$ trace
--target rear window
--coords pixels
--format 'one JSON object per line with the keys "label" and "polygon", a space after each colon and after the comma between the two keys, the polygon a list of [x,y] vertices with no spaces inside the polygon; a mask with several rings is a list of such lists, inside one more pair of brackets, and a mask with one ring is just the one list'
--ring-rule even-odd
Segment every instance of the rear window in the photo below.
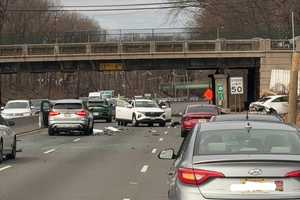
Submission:
{"label": "rear window", "polygon": [[247,129],[240,129],[236,130],[228,130],[208,131],[200,133],[198,136],[195,148],[195,155],[208,155],[241,154],[277,154],[300,155],[300,140],[299,135],[295,132],[291,131],[271,130],[259,130],[259,129],[247,131]]}
{"label": "rear window", "polygon": [[198,112],[212,113],[217,114],[217,112],[218,112],[216,107],[208,106],[190,106],[192,107],[188,107],[186,113],[200,113]]}
{"label": "rear window", "polygon": [[24,109],[29,108],[29,103],[27,102],[8,102],[5,107],[7,109]]}
{"label": "rear window", "polygon": [[54,105],[54,109],[82,109],[82,104],[78,103],[58,103]]}

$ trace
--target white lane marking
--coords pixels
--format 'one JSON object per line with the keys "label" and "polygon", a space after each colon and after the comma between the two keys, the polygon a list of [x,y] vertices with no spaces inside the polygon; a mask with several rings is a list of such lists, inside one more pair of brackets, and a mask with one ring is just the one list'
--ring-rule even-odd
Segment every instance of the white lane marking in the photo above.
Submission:
{"label": "white lane marking", "polygon": [[168,133],[168,131],[165,131],[164,134],[167,135]]}
{"label": "white lane marking", "polygon": [[77,138],[73,140],[73,142],[77,142],[81,140],[80,138]]}
{"label": "white lane marking", "polygon": [[3,166],[5,167],[0,168],[0,172],[3,171],[12,167],[11,165],[6,165],[8,166]]}
{"label": "white lane marking", "polygon": [[131,200],[128,198],[123,198],[123,200]]}
{"label": "white lane marking", "polygon": [[159,141],[163,141],[164,139],[165,138],[160,138]]}
{"label": "white lane marking", "polygon": [[140,172],[142,173],[146,173],[149,167],[148,165],[144,165],[141,170]]}
{"label": "white lane marking", "polygon": [[53,152],[57,149],[51,149],[49,150],[44,152],[44,154],[48,154]]}
{"label": "white lane marking", "polygon": [[158,151],[157,150],[155,147],[152,151],[152,154],[154,154]]}

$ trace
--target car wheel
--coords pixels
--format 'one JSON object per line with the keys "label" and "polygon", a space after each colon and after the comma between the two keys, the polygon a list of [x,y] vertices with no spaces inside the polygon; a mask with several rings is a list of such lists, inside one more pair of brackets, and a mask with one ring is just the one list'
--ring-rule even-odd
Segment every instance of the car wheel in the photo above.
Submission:
{"label": "car wheel", "polygon": [[277,115],[278,114],[277,111],[271,108],[270,110],[270,114],[273,115]]}
{"label": "car wheel", "polygon": [[159,124],[160,127],[165,127],[166,125],[166,123],[164,122],[160,123]]}
{"label": "car wheel", "polygon": [[123,126],[127,126],[128,123],[125,121],[123,121]]}
{"label": "car wheel", "polygon": [[16,145],[17,147],[16,142],[16,138],[15,136],[13,146],[11,154],[10,154],[7,156],[9,160],[10,159],[14,159],[12,160],[16,159]]}
{"label": "car wheel", "polygon": [[138,126],[138,123],[136,119],[135,115],[133,115],[132,120],[132,125],[136,127]]}
{"label": "car wheel", "polygon": [[52,128],[48,128],[48,135],[50,136],[54,136],[55,133],[53,129]]}
{"label": "car wheel", "polygon": [[3,142],[1,138],[0,147],[0,163],[2,163],[3,159]]}
{"label": "car wheel", "polygon": [[108,118],[110,119],[106,119],[107,124],[108,123],[111,123],[112,122],[112,118]]}

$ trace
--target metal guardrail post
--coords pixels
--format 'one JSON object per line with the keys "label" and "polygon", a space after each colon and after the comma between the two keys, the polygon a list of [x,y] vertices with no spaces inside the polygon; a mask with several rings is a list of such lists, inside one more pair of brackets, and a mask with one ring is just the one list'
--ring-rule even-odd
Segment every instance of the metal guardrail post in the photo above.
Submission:
{"label": "metal guardrail post", "polygon": [[123,45],[120,41],[118,44],[118,53],[121,54],[123,53]]}
{"label": "metal guardrail post", "polygon": [[216,42],[215,47],[215,51],[222,51],[222,40],[217,39],[215,42]]}
{"label": "metal guardrail post", "polygon": [[266,39],[262,40],[264,41],[264,49],[260,49],[260,50],[269,51],[271,50],[271,39]]}
{"label": "metal guardrail post", "polygon": [[187,40],[186,42],[185,40],[183,46],[184,44],[183,49],[184,54],[185,53],[188,52],[189,48]]}
{"label": "metal guardrail post", "polygon": [[91,54],[92,52],[91,48],[91,44],[89,43],[87,44],[86,45],[86,54]]}
{"label": "metal guardrail post", "polygon": [[22,47],[22,55],[27,56],[28,54],[28,45],[24,44]]}
{"label": "metal guardrail post", "polygon": [[155,45],[155,41],[151,41],[150,44],[150,51],[151,55],[153,52],[154,54],[156,50]]}
{"label": "metal guardrail post", "polygon": [[59,49],[59,45],[57,44],[55,44],[54,49],[54,55],[59,55],[60,54]]}
{"label": "metal guardrail post", "polygon": [[295,41],[296,47],[296,51],[300,51],[300,39],[296,39]]}

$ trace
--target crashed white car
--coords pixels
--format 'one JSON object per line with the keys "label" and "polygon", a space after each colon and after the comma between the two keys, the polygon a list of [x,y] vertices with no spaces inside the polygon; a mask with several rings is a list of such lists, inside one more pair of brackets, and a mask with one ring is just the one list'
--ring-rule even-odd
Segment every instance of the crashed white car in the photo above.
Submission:
{"label": "crashed white car", "polygon": [[267,96],[262,98],[257,101],[250,104],[249,108],[250,112],[257,112],[264,111],[273,114],[277,114],[281,115],[282,114],[286,114],[288,111],[288,96],[284,95],[276,95],[274,96]]}
{"label": "crashed white car", "polygon": [[166,125],[166,116],[165,111],[158,106],[157,103],[151,100],[145,99],[136,99],[138,100],[134,100],[130,103],[123,101],[119,101],[116,107],[116,120],[119,125],[127,125],[127,123],[131,123],[133,126],[137,126],[142,123],[151,126],[156,123],[163,127]]}

